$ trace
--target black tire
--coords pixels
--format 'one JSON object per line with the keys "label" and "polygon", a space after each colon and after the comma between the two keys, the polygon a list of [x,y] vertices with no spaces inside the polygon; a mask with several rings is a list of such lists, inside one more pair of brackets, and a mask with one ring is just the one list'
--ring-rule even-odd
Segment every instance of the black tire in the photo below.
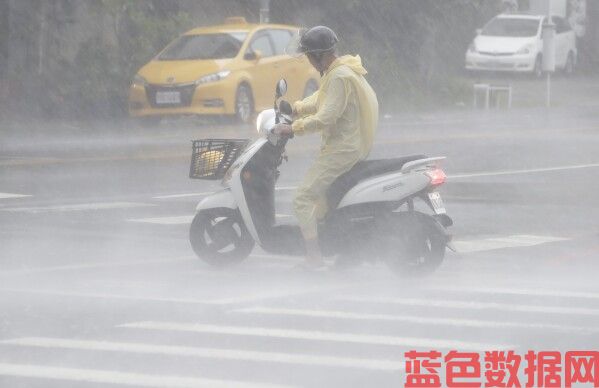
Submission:
{"label": "black tire", "polygon": [[535,63],[532,74],[533,76],[534,77],[538,79],[542,77],[543,75],[543,65],[542,56],[540,55],[538,55],[535,61]]}
{"label": "black tire", "polygon": [[416,277],[429,275],[435,271],[443,262],[447,240],[434,223],[438,222],[431,216],[418,212],[407,212],[405,213],[396,213],[396,218],[388,221],[381,232],[383,240],[379,246],[385,250],[382,254],[388,267],[395,273],[402,277]]}
{"label": "black tire", "polygon": [[200,211],[193,219],[190,229],[190,242],[194,251],[199,258],[211,265],[221,267],[231,265],[242,261],[249,256],[254,246],[254,241],[244,224],[240,216],[238,211],[223,208]]}
{"label": "black tire", "polygon": [[238,86],[236,94],[235,105],[235,117],[238,122],[246,124],[251,122],[254,111],[254,102],[251,88],[247,83],[243,83]]}
{"label": "black tire", "polygon": [[567,60],[564,69],[564,74],[567,76],[572,76],[575,70],[575,59],[574,54],[571,50],[568,54]]}
{"label": "black tire", "polygon": [[319,89],[319,86],[316,80],[312,79],[308,80],[305,86],[303,94],[303,98],[309,97]]}

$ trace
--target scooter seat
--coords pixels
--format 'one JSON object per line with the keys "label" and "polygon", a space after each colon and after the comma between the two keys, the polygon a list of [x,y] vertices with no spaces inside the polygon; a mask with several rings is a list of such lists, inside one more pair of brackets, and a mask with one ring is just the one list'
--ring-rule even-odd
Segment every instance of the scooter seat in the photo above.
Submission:
{"label": "scooter seat", "polygon": [[369,160],[361,161],[356,164],[347,172],[336,179],[328,190],[327,195],[329,209],[335,209],[347,193],[351,189],[363,180],[380,175],[400,170],[407,163],[415,160],[427,158],[423,155],[413,155],[405,157],[388,159],[374,160]]}

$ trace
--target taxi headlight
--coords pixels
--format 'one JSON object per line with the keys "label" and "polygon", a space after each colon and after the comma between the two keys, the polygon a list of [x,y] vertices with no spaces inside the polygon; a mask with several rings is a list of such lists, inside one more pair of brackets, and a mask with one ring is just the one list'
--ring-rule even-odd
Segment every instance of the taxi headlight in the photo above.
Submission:
{"label": "taxi headlight", "polygon": [[533,46],[532,44],[527,44],[529,45],[526,45],[516,52],[516,54],[520,55],[524,55],[529,54],[532,52]]}
{"label": "taxi headlight", "polygon": [[144,87],[148,84],[145,78],[138,74],[136,74],[133,79],[132,84],[136,86],[140,86]]}
{"label": "taxi headlight", "polygon": [[219,81],[225,78],[230,75],[231,71],[227,70],[224,70],[219,72],[207,75],[200,78],[195,82],[196,84],[197,85],[209,83]]}

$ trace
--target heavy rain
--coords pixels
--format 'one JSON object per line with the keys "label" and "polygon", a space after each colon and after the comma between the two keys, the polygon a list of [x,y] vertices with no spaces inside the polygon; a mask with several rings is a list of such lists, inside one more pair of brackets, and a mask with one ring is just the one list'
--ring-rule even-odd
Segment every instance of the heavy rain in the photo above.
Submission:
{"label": "heavy rain", "polygon": [[599,386],[599,182],[599,0],[0,0],[0,387],[362,387]]}

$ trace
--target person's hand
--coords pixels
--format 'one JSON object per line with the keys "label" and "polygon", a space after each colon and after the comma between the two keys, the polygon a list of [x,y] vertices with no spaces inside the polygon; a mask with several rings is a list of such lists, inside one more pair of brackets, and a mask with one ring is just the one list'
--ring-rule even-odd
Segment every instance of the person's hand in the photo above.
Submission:
{"label": "person's hand", "polygon": [[290,136],[293,134],[292,127],[291,125],[282,123],[278,123],[280,124],[276,124],[272,131],[275,135],[277,135],[282,136],[280,135]]}

